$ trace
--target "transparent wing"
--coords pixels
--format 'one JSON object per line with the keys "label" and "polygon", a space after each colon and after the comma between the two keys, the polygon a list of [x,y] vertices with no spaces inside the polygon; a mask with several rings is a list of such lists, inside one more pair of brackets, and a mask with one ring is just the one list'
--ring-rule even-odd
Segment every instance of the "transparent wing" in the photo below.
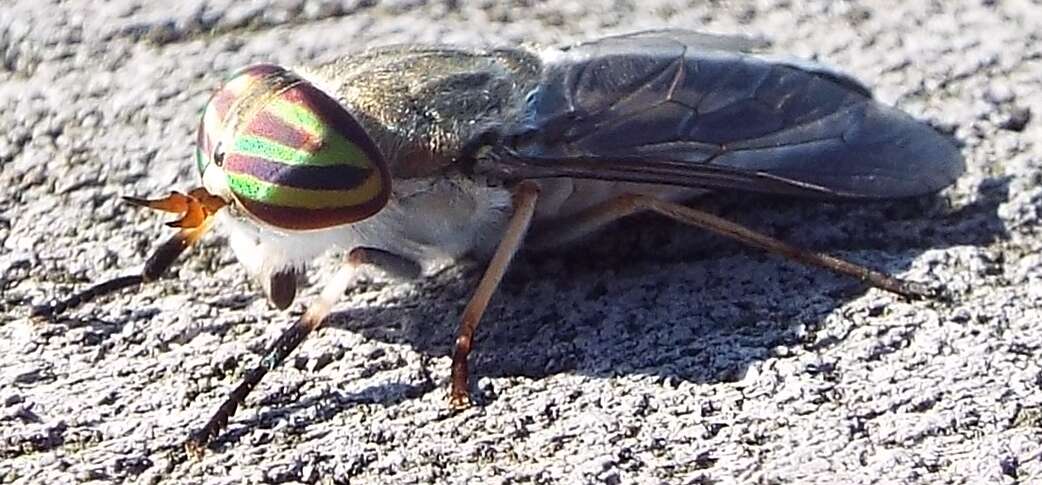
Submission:
{"label": "transparent wing", "polygon": [[869,90],[853,78],[812,62],[780,59],[754,52],[765,44],[741,37],[721,37],[679,30],[661,30],[618,36],[543,53],[545,66],[539,84],[527,97],[525,113],[517,126],[509,127],[494,165],[506,174],[528,178],[566,176],[839,198],[892,198],[931,193],[951,184],[965,169],[960,153],[947,138],[903,112],[874,101]]}

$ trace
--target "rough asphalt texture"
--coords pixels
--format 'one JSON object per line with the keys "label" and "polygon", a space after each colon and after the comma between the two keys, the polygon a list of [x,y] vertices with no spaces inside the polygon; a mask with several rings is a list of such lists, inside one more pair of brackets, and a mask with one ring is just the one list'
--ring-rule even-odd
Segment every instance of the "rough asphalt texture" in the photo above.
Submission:
{"label": "rough asphalt texture", "polygon": [[[448,483],[782,483],[1042,483],[1042,237],[1038,231],[1042,210],[1042,5],[1036,0],[997,2],[818,1],[642,2],[330,1],[72,1],[5,0],[0,12],[0,483],[66,483],[78,481]],[[450,348],[458,316],[481,271],[480,265],[462,264],[417,283],[379,282],[358,287],[344,298],[333,321],[264,381],[203,461],[187,461],[180,449],[188,431],[201,425],[269,342],[302,310],[301,299],[288,314],[272,310],[215,233],[185,260],[173,278],[91,304],[51,323],[29,320],[27,306],[139,268],[150,248],[169,233],[158,216],[120,203],[121,194],[157,195],[194,186],[192,135],[207,95],[231,70],[256,61],[311,64],[369,45],[403,42],[552,43],[664,25],[767,36],[782,51],[839,65],[875,87],[878,96],[954,135],[967,158],[968,172],[953,189],[927,199],[862,207],[747,197],[715,197],[710,206],[720,213],[802,245],[827,250],[880,269],[947,287],[954,301],[911,302],[647,216],[626,222],[579,252],[521,258],[489,309],[474,358],[479,405],[458,414],[445,408]]]}

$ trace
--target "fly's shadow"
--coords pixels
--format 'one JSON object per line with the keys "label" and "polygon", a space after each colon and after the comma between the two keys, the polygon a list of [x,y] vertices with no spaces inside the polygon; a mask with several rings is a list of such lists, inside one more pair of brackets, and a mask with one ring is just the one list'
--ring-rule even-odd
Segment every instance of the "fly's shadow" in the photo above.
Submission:
{"label": "fly's shadow", "polygon": [[[640,216],[611,225],[603,234],[559,254],[526,254],[516,260],[478,333],[472,367],[477,376],[543,378],[564,372],[603,377],[636,374],[707,384],[740,379],[752,363],[771,357],[774,348],[815,346],[816,332],[836,309],[867,291],[859,282],[763,253],[653,216]],[[871,252],[879,257],[854,261],[891,274],[904,272],[923,251],[963,245],[986,245],[1005,236],[1005,229],[996,212],[1007,193],[1006,182],[998,181],[979,193],[974,202],[952,211],[939,196],[867,205],[810,203],[767,197],[726,197],[713,200],[722,215],[812,249],[849,256],[845,251]],[[415,283],[411,297],[388,306],[352,312],[351,319],[334,318],[328,325],[357,333],[372,340],[406,345],[429,356],[450,356],[460,313],[480,273],[479,265],[452,270]]]}
{"label": "fly's shadow", "polygon": [[[808,268],[654,216],[638,216],[615,223],[593,239],[559,253],[524,254],[515,261],[478,332],[472,370],[478,376],[543,378],[567,372],[597,377],[644,375],[669,383],[713,384],[741,379],[752,364],[775,356],[776,347],[820,348],[839,344],[836,338],[816,338],[828,315],[866,290],[860,283],[818,269]],[[712,199],[713,212],[806,247],[833,253],[868,250],[883,257],[859,262],[891,274],[903,272],[923,251],[962,245],[986,245],[1006,235],[996,209],[1007,197],[1006,181],[991,183],[968,204],[951,212],[939,197],[866,205],[812,203],[767,197],[731,196]],[[321,333],[348,331],[373,341],[404,345],[428,358],[451,356],[460,314],[482,270],[481,264],[463,264],[408,285],[405,295],[389,302],[334,313]],[[348,393],[327,391],[298,399],[299,389],[268,389],[262,401],[273,405],[248,420],[243,431],[301,413],[322,421],[363,403],[390,406],[446,389],[449,383],[422,379],[416,383],[382,383]],[[475,395],[478,404],[497,398],[478,384]],[[351,364],[380,373],[380,363],[360,360]],[[238,440],[234,429],[217,442]],[[118,326],[106,325],[98,330],[113,333]]]}

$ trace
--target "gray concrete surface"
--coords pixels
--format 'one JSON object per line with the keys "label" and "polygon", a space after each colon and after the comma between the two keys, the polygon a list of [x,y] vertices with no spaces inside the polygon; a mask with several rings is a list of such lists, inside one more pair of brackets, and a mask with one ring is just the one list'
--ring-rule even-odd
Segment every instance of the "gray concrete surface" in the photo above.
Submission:
{"label": "gray concrete surface", "polygon": [[[1042,235],[1042,151],[1042,7],[1037,0],[923,2],[865,1],[591,2],[259,1],[3,0],[0,14],[0,483],[140,482],[567,483],[1042,483],[1042,317]],[[27,306],[136,269],[166,230],[159,216],[120,203],[120,194],[160,194],[193,186],[192,135],[207,94],[231,69],[260,60],[296,65],[322,61],[363,46],[396,42],[559,42],[660,25],[768,36],[780,50],[841,66],[876,87],[878,96],[955,135],[963,147],[969,171],[952,190],[926,200],[860,207],[721,196],[716,211],[794,241],[912,278],[946,285],[954,301],[913,303],[648,217],[629,222],[580,252],[521,258],[489,311],[474,360],[480,405],[456,415],[445,408],[450,345],[459,313],[481,269],[466,263],[417,283],[380,283],[361,286],[344,298],[333,323],[306,342],[289,363],[268,377],[202,462],[185,461],[179,449],[188,431],[201,425],[270,340],[302,309],[299,302],[287,315],[270,309],[215,233],[179,267],[176,277],[86,306],[55,322],[30,321]]]}

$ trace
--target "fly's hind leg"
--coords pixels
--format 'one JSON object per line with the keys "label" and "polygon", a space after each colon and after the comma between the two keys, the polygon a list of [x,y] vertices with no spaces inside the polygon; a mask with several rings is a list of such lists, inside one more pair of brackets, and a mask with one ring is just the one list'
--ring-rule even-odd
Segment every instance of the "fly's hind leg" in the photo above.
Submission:
{"label": "fly's hind leg", "polygon": [[856,278],[872,286],[910,298],[924,298],[932,296],[931,291],[924,285],[899,279],[880,272],[823,253],[805,250],[714,215],[693,208],[645,195],[626,195],[602,203],[535,233],[526,244],[533,249],[546,248],[568,243],[590,233],[615,220],[643,211],[652,211],[686,224],[692,225],[766,251],[778,254],[805,264],[819,267]]}

